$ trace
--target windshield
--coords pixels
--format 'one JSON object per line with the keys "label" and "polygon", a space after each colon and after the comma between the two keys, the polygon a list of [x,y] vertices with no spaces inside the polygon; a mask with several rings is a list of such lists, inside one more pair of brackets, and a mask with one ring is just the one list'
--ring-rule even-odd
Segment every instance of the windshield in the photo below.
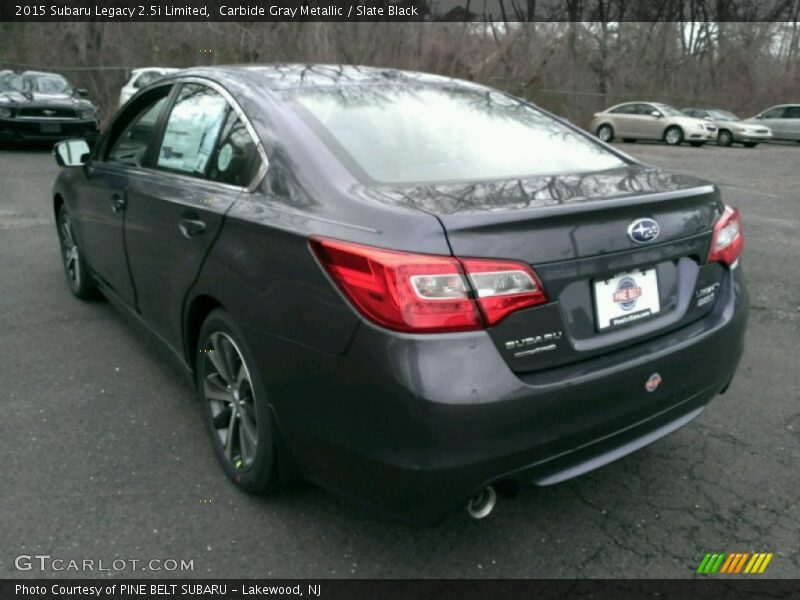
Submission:
{"label": "windshield", "polygon": [[623,161],[594,141],[532,107],[498,92],[476,88],[404,85],[350,85],[341,87],[302,88],[284,93],[292,105],[328,146],[359,177],[381,183],[446,182],[453,181],[520,178],[537,175],[610,169],[624,165]]}
{"label": "windshield", "polygon": [[24,86],[22,77],[13,73],[7,73],[0,76],[0,91],[23,91]]}
{"label": "windshield", "polygon": [[72,94],[72,89],[66,79],[58,75],[37,75],[27,77],[30,91],[46,94]]}
{"label": "windshield", "polygon": [[663,104],[656,104],[656,108],[666,116],[687,116],[679,110],[669,105]]}
{"label": "windshield", "polygon": [[731,112],[719,109],[711,109],[707,111],[713,119],[734,121],[738,121],[741,119]]}

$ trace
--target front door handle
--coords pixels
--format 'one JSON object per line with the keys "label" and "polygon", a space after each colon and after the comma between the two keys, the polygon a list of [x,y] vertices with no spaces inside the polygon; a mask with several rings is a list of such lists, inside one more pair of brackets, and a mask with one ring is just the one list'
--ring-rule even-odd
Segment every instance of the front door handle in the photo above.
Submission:
{"label": "front door handle", "polygon": [[124,209],[126,205],[126,200],[123,194],[115,193],[111,197],[111,209],[113,213],[117,213]]}
{"label": "front door handle", "polygon": [[179,228],[181,232],[185,237],[190,238],[201,234],[206,231],[206,224],[202,220],[184,217],[179,220]]}

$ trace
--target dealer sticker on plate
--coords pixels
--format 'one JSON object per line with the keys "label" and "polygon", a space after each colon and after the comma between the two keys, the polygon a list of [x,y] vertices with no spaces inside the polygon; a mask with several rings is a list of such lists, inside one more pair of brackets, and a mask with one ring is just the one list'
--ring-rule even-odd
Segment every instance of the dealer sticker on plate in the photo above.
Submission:
{"label": "dealer sticker on plate", "polygon": [[660,303],[658,287],[657,273],[655,269],[624,273],[606,280],[596,280],[594,284],[596,313],[599,330],[626,324],[654,315],[660,311]]}

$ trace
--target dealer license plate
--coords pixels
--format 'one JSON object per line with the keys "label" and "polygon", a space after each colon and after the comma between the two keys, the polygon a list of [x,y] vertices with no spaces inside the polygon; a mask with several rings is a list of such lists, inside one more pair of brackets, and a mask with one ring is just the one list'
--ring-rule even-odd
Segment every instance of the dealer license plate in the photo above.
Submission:
{"label": "dealer license plate", "polygon": [[658,286],[657,273],[655,269],[623,273],[606,280],[598,280],[594,281],[595,303],[598,330],[603,330],[632,323],[647,318],[656,314],[660,311],[660,302]]}

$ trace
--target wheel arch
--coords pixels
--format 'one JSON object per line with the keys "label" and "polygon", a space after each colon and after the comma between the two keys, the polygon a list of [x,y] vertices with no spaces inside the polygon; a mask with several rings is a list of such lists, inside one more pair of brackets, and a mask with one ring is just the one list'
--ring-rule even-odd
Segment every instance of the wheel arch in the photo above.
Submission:
{"label": "wheel arch", "polygon": [[183,327],[183,335],[184,351],[187,363],[194,372],[196,366],[195,362],[198,339],[203,323],[211,312],[218,308],[225,308],[223,304],[216,298],[207,294],[199,294],[188,303],[184,312]]}

